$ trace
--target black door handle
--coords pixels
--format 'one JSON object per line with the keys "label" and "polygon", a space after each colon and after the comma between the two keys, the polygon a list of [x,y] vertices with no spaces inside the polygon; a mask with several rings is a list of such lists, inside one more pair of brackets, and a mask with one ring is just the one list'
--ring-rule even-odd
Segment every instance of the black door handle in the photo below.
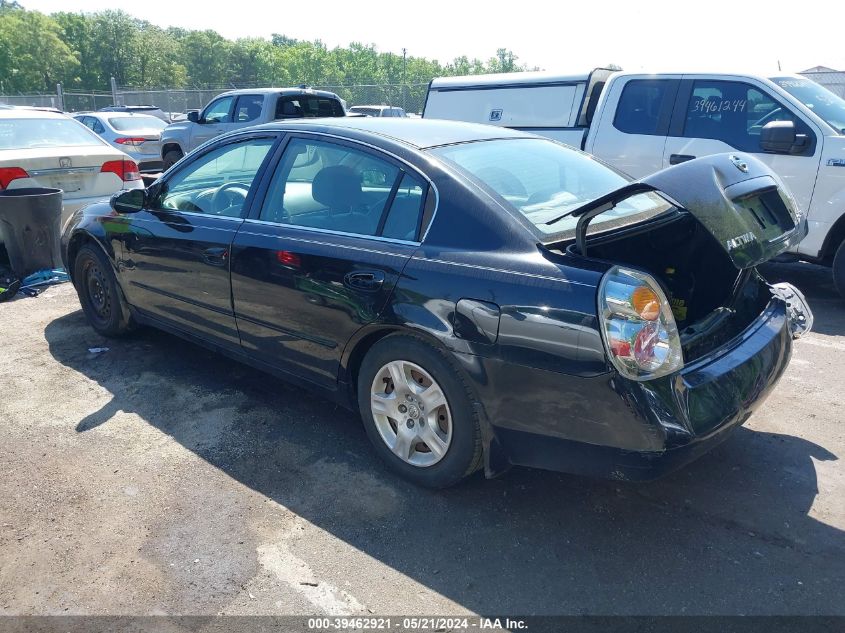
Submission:
{"label": "black door handle", "polygon": [[692,160],[697,157],[692,155],[678,154],[670,154],[670,165],[675,165]]}
{"label": "black door handle", "polygon": [[345,285],[353,289],[371,292],[379,291],[385,279],[385,274],[381,271],[354,271],[346,274],[344,278]]}
{"label": "black door handle", "polygon": [[228,248],[224,247],[212,247],[214,248],[209,248],[203,251],[202,258],[205,263],[215,266],[224,266],[227,264],[228,256]]}

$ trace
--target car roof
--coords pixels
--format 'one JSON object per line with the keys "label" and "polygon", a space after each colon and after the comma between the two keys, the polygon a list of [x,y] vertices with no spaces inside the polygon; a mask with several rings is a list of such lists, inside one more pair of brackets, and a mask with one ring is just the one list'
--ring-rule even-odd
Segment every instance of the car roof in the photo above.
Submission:
{"label": "car roof", "polygon": [[0,118],[13,119],[21,119],[25,118],[40,119],[65,119],[70,118],[63,113],[54,112],[49,110],[37,110],[25,108],[18,108],[6,109],[4,108],[0,110]]}
{"label": "car roof", "polygon": [[121,111],[98,111],[94,112],[87,112],[75,113],[74,116],[83,115],[101,119],[124,118],[138,119],[142,120],[147,119],[154,119],[160,121],[162,120],[158,117],[140,112],[135,112],[131,111],[127,112]]}
{"label": "car roof", "polygon": [[339,98],[335,93],[328,91],[307,88],[289,87],[287,88],[270,88],[238,89],[221,93],[214,98],[226,95],[259,94],[270,94],[297,95],[310,94],[320,96]]}
{"label": "car roof", "polygon": [[98,111],[102,112],[113,111],[118,111],[147,110],[159,110],[161,109],[157,106],[145,104],[140,105],[115,105],[107,106],[98,110]]}
{"label": "car roof", "polygon": [[432,90],[477,87],[495,87],[503,84],[512,85],[525,85],[557,83],[571,83],[588,82],[594,69],[590,69],[586,72],[574,73],[563,73],[544,71],[532,71],[508,73],[497,73],[481,75],[472,75],[445,77],[439,77],[432,80],[430,86]]}
{"label": "car roof", "polygon": [[431,119],[423,119],[358,117],[342,118],[344,117],[291,120],[266,124],[259,128],[337,133],[341,135],[359,137],[368,135],[384,137],[418,149],[425,149],[437,146],[483,140],[506,138],[536,138],[531,134],[501,127],[447,120]]}

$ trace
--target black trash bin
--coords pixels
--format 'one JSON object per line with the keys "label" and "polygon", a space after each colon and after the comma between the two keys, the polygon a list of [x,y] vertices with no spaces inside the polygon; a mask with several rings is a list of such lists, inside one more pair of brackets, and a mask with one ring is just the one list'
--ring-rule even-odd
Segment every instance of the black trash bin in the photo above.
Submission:
{"label": "black trash bin", "polygon": [[0,241],[4,243],[10,262],[10,267],[14,275],[22,279],[39,270],[61,268],[62,264],[60,250],[60,241],[62,202],[62,193],[60,189],[42,188],[23,188],[0,191]]}

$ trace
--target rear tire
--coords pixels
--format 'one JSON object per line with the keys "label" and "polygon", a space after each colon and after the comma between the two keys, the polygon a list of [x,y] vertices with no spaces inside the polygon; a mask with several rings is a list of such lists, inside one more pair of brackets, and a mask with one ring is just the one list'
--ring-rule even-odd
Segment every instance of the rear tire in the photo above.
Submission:
{"label": "rear tire", "polygon": [[841,297],[845,300],[845,240],[839,245],[833,261],[832,268],[834,284]]}
{"label": "rear tire", "polygon": [[416,337],[407,335],[391,335],[379,341],[369,350],[362,363],[357,380],[357,391],[360,412],[369,438],[379,456],[390,469],[415,484],[430,488],[444,488],[454,485],[480,468],[482,454],[480,424],[472,404],[472,393],[460,371],[449,356]]}
{"label": "rear tire", "polygon": [[163,169],[166,171],[171,167],[183,157],[183,153],[179,150],[170,150],[164,154],[163,159]]}
{"label": "rear tire", "polygon": [[73,263],[73,281],[84,313],[89,323],[99,334],[109,337],[118,337],[128,332],[133,326],[128,307],[118,286],[111,263],[101,249],[91,244],[86,244],[79,249]]}

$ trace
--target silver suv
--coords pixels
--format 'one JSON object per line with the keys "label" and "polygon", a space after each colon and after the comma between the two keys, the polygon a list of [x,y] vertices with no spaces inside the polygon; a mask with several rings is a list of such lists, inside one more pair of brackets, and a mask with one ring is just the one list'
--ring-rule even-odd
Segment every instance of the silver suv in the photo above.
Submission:
{"label": "silver suv", "polygon": [[213,99],[202,111],[189,111],[187,120],[171,124],[162,132],[161,151],[164,169],[168,168],[190,151],[218,135],[236,129],[270,122],[281,119],[327,117],[344,117],[346,113],[341,99],[334,93],[306,88],[265,88],[261,89],[244,89],[225,92]]}

